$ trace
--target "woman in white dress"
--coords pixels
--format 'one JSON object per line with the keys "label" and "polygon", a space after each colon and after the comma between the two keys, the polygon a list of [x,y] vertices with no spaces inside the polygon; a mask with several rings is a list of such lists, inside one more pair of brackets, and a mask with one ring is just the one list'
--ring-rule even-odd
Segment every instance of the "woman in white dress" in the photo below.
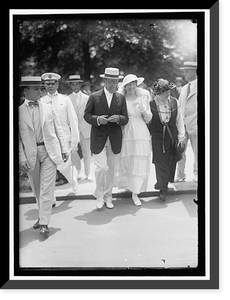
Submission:
{"label": "woman in white dress", "polygon": [[119,88],[119,92],[124,95],[125,95],[126,99],[129,121],[123,128],[123,132],[122,149],[120,155],[120,163],[118,164],[115,179],[115,185],[119,188],[125,188],[131,191],[133,201],[136,206],[140,206],[141,204],[138,194],[147,190],[148,178],[150,173],[151,157],[151,137],[148,129],[146,123],[150,122],[152,115],[149,103],[151,99],[148,91],[137,87],[140,84],[145,80],[141,77],[138,79],[136,75],[128,74],[123,80]]}

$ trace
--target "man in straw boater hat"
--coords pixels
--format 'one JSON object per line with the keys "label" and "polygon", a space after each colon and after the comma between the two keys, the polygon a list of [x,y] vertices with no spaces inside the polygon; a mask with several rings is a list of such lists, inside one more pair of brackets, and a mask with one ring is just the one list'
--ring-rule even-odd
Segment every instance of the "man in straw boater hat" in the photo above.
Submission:
{"label": "man in straw boater hat", "polygon": [[113,208],[114,206],[112,202],[112,193],[114,177],[115,172],[114,167],[118,158],[118,154],[120,153],[122,144],[122,131],[121,126],[127,124],[128,118],[125,96],[117,92],[119,79],[124,77],[119,75],[119,69],[115,68],[106,68],[104,73],[99,76],[104,79],[105,85],[103,89],[91,94],[88,100],[85,111],[84,117],[87,122],[92,125],[91,132],[91,149],[96,167],[95,171],[96,187],[94,194],[97,200],[96,205],[97,209],[101,209],[105,203],[107,208]]}
{"label": "man in straw boater hat", "polygon": [[56,172],[57,165],[68,160],[68,150],[66,144],[62,127],[58,118],[51,106],[40,102],[42,82],[40,76],[26,76],[21,78],[21,82],[20,86],[24,89],[25,102],[19,107],[19,167],[22,172],[27,172],[34,195],[38,204],[39,214],[38,221],[33,225],[34,229],[40,228],[40,233],[45,235],[49,233],[48,225],[50,221],[55,184]]}
{"label": "man in straw boater hat", "polygon": [[[180,104],[185,126],[185,138],[186,136],[185,142],[187,148],[188,139],[190,141],[194,155],[193,174],[194,172],[194,181],[197,182],[198,178],[198,157],[197,138],[198,134],[197,129],[197,62],[193,61],[185,61],[183,67],[179,68],[184,70],[184,74],[185,80],[189,82],[182,87],[179,99]],[[185,170],[186,156],[185,151],[182,156],[182,159],[178,162],[177,169],[177,175],[175,181],[185,181],[186,177]]]}
{"label": "man in straw boater hat", "polygon": [[[59,81],[61,77],[59,74],[53,73],[44,73],[41,77],[44,82],[45,86],[47,90],[47,95],[41,98],[41,102],[46,103],[52,105],[61,123],[66,141],[69,153],[70,154],[75,151],[78,147],[79,138],[78,123],[77,117],[74,111],[72,103],[69,97],[60,93],[58,93]],[[70,159],[67,163],[64,163],[58,166],[58,169],[65,177],[72,186],[73,193],[77,193],[78,187],[78,183],[75,175],[74,168]]]}
{"label": "man in straw boater hat", "polygon": [[[81,79],[80,75],[70,75],[68,82],[73,92],[68,96],[71,100],[77,116],[78,120],[78,125],[80,137],[80,142],[84,164],[84,172],[87,180],[92,180],[92,177],[90,173],[91,154],[90,145],[90,139],[91,125],[87,123],[83,117],[85,109],[89,96],[82,92],[81,88],[83,80]],[[81,179],[82,175],[82,170],[80,158],[76,149],[72,154],[72,158],[78,171],[78,178]]]}
{"label": "man in straw boater hat", "polygon": [[181,92],[183,81],[182,77],[176,77],[175,80],[175,84],[176,86],[170,90],[170,95],[175,98],[178,99],[179,99],[179,97]]}

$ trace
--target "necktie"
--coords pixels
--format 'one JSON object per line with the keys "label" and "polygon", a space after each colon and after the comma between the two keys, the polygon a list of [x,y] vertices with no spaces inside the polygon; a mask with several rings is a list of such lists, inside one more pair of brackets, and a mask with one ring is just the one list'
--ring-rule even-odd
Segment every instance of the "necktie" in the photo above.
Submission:
{"label": "necktie", "polygon": [[186,100],[187,99],[190,93],[190,87],[191,83],[189,81],[188,85],[187,94]]}
{"label": "necktie", "polygon": [[28,104],[30,107],[37,106],[38,106],[38,102],[36,101],[29,101]]}

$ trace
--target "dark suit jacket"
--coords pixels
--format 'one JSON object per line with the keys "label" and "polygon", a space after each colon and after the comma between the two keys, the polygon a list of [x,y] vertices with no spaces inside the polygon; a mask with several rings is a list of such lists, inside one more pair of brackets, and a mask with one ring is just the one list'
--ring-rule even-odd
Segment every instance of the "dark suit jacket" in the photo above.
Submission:
{"label": "dark suit jacket", "polygon": [[[85,121],[92,125],[91,132],[90,141],[90,145],[92,153],[97,154],[101,152],[104,147],[108,137],[110,141],[112,150],[114,154],[120,153],[122,144],[122,133],[121,126],[127,124],[128,120],[128,116],[125,96],[117,92],[113,94],[111,104],[109,109],[106,97],[103,89],[92,94],[91,94],[86,105],[84,116]],[[98,125],[97,121],[97,117],[103,115],[108,115],[108,117],[115,115],[119,115],[119,123],[109,123],[105,125]]]}
{"label": "dark suit jacket", "polygon": [[176,87],[174,87],[174,88],[170,90],[170,95],[173,97],[177,99],[179,99],[179,95],[178,91]]}

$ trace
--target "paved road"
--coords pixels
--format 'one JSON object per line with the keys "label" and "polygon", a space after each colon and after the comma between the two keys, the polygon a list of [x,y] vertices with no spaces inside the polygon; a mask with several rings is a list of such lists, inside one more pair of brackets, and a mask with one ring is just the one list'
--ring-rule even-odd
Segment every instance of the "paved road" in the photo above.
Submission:
{"label": "paved road", "polygon": [[139,207],[134,206],[130,198],[114,200],[115,208],[111,210],[104,208],[100,211],[95,208],[95,200],[82,200],[58,201],[53,211],[50,224],[50,234],[48,238],[41,236],[38,231],[31,228],[37,219],[37,206],[33,203],[20,205],[20,233],[19,237],[20,245],[20,267],[188,267],[193,267],[197,265],[197,207],[192,200],[196,195],[190,194],[188,195],[169,195],[165,203],[160,203],[156,197],[142,198],[143,205]]}

